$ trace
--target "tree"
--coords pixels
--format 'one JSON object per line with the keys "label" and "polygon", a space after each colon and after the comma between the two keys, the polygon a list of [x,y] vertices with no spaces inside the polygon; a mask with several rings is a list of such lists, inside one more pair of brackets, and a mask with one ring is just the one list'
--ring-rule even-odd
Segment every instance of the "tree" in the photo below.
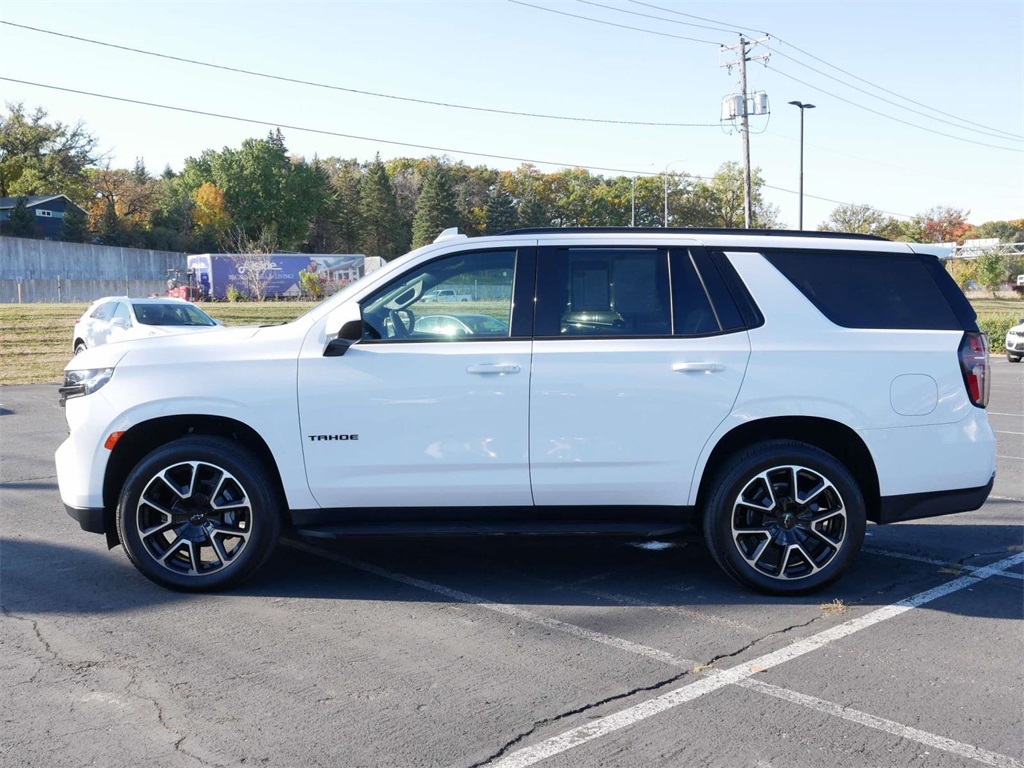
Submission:
{"label": "tree", "polygon": [[149,229],[157,201],[157,183],[150,178],[141,164],[137,163],[134,170],[116,169],[107,168],[89,171],[95,197],[90,211],[93,221],[93,228],[99,231],[105,244],[138,247],[145,245],[145,231]]}
{"label": "tree", "polygon": [[986,251],[976,258],[977,266],[977,279],[979,283],[989,289],[994,298],[997,290],[1007,281],[1007,266],[1004,258],[993,251]]}
{"label": "tree", "polygon": [[75,242],[80,243],[85,242],[89,234],[88,221],[86,213],[76,205],[68,205],[63,217],[62,230],[62,240],[66,242]]}
{"label": "tree", "polygon": [[42,194],[65,194],[82,205],[89,201],[89,184],[84,171],[104,159],[97,149],[97,139],[86,131],[82,121],[70,126],[59,121],[47,122],[48,113],[40,107],[29,114],[22,103],[7,103],[8,114],[0,114],[0,196],[24,196]]}
{"label": "tree", "polygon": [[267,297],[267,293],[276,271],[270,255],[278,251],[278,243],[273,225],[261,228],[260,236],[254,239],[243,229],[237,226],[228,233],[225,243],[225,251],[234,254],[231,259],[238,272],[238,280],[244,294],[251,299],[263,302]]}
{"label": "tree", "polygon": [[904,235],[903,226],[899,220],[867,205],[849,204],[836,207],[831,213],[827,221],[818,226],[819,231],[855,233],[860,234],[875,235],[892,239],[898,239]]}
{"label": "tree", "polygon": [[38,229],[34,211],[27,207],[26,198],[20,196],[11,211],[10,218],[6,230],[6,234],[13,237],[38,238]]}
{"label": "tree", "polygon": [[962,290],[966,291],[970,282],[977,282],[978,268],[978,261],[974,259],[966,259],[952,258],[946,260],[945,264],[947,271]]}
{"label": "tree", "polygon": [[184,183],[193,192],[206,182],[211,182],[224,192],[225,208],[236,226],[242,228],[250,238],[259,239],[264,229],[272,226],[280,243],[292,249],[306,240],[311,219],[316,215],[327,194],[327,180],[325,175],[317,173],[301,158],[289,159],[282,134],[277,130],[264,139],[246,139],[238,151],[226,147],[220,152],[207,150],[198,158],[187,158],[182,175]]}
{"label": "tree", "polygon": [[361,240],[361,250],[368,255],[390,260],[400,254],[399,240],[402,226],[396,198],[386,169],[378,154],[375,160],[368,166],[360,187],[360,215],[363,222],[363,232]]}
{"label": "tree", "polygon": [[223,240],[232,228],[233,223],[231,217],[226,208],[225,194],[221,189],[211,182],[204,182],[195,192],[193,197],[195,205],[193,217],[195,227],[218,242]]}
{"label": "tree", "polygon": [[493,235],[514,229],[518,226],[519,216],[514,199],[509,191],[499,180],[491,189],[488,198],[486,209],[486,234]]}
{"label": "tree", "polygon": [[1001,243],[1017,243],[1024,242],[1024,218],[1015,220],[986,222],[971,229],[965,236],[974,239],[998,238]]}
{"label": "tree", "polygon": [[459,216],[451,180],[451,176],[445,163],[439,162],[427,168],[423,175],[423,183],[413,224],[413,248],[417,248],[432,242],[440,232],[447,228],[457,226]]}
{"label": "tree", "polygon": [[915,241],[930,243],[940,243],[961,242],[972,228],[966,221],[970,211],[941,206],[937,206],[915,217],[913,224],[909,231]]}
{"label": "tree", "polygon": [[[686,223],[691,226],[731,228],[743,228],[745,224],[744,206],[745,202],[743,170],[737,162],[727,162],[722,164],[710,181],[701,181],[695,184],[685,206]],[[754,169],[751,176],[752,190],[753,228],[771,229],[779,226],[778,208],[765,202],[761,191],[764,185],[760,169]]]}
{"label": "tree", "polygon": [[330,182],[337,200],[337,207],[335,216],[336,234],[338,241],[339,252],[348,253],[355,253],[359,250],[362,231],[362,221],[360,207],[362,170],[357,160],[328,160]]}

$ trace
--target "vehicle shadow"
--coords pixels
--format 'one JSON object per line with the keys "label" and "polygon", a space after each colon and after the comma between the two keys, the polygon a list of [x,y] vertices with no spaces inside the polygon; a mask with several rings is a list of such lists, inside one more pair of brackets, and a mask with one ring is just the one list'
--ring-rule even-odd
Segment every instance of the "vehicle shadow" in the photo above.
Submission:
{"label": "vehicle shadow", "polygon": [[[287,539],[255,578],[234,589],[210,597],[171,592],[147,581],[131,566],[120,547],[108,552],[98,536],[91,546],[74,547],[35,540],[0,539],[0,604],[10,612],[86,614],[118,613],[190,601],[227,599],[237,596],[333,601],[450,602],[482,600],[526,606],[626,606],[726,612],[735,618],[744,605],[762,611],[791,606],[815,607],[837,599],[847,606],[871,607],[889,604],[967,574],[958,565],[921,562],[863,552],[848,573],[837,583],[811,596],[783,598],[760,595],[731,582],[715,564],[700,539],[689,537],[653,543],[603,538],[369,538],[334,541]],[[1002,560],[1020,549],[1022,527],[1015,525],[972,526],[932,524],[908,527],[908,544],[927,539],[984,540],[990,545],[981,564]],[[976,588],[968,600],[943,599],[926,608],[967,616],[990,618],[1020,618],[1020,581],[998,576],[985,582],[999,586],[991,600]],[[904,553],[928,556],[907,546]]]}

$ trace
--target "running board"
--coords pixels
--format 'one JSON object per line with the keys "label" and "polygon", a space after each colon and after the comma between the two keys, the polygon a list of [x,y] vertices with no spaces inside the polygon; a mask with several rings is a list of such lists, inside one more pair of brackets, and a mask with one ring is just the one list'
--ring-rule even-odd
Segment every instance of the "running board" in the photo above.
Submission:
{"label": "running board", "polygon": [[631,536],[647,538],[660,537],[693,532],[693,526],[677,522],[639,521],[624,523],[613,523],[601,521],[589,522],[582,521],[545,523],[536,521],[519,522],[479,523],[453,522],[414,523],[407,522],[355,523],[340,523],[325,525],[295,527],[290,530],[299,536],[314,538],[333,538],[363,536],[503,536],[507,535],[518,536]]}

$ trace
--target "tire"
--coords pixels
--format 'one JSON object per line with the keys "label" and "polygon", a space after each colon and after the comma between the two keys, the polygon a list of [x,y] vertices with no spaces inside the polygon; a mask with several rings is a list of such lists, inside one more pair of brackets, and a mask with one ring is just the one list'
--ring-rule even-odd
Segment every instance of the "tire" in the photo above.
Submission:
{"label": "tire", "polygon": [[1013,363],[1017,363],[1021,362],[1022,356],[1020,355],[1014,355],[1007,351],[1006,356],[1008,362]]}
{"label": "tire", "polygon": [[169,589],[190,592],[216,591],[236,585],[250,576],[271,556],[281,531],[282,503],[267,478],[267,469],[259,459],[237,442],[219,437],[198,436],[176,440],[149,453],[132,471],[123,486],[116,513],[117,532],[130,560],[141,573],[154,582]]}
{"label": "tire", "polygon": [[801,442],[777,440],[757,444],[732,456],[717,476],[704,509],[704,538],[716,562],[732,579],[767,595],[805,595],[831,584],[848,569],[862,545],[866,524],[866,510],[862,493],[848,469],[834,457],[813,446]]}
{"label": "tire", "polygon": [[74,349],[74,354],[76,356],[87,349],[86,344],[80,341],[75,344]]}

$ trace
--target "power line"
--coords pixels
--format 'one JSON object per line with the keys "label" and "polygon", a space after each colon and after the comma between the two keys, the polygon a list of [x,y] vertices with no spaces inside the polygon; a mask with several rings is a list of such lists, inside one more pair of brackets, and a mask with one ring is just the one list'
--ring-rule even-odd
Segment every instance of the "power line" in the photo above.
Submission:
{"label": "power line", "polygon": [[934,134],[963,142],[1010,152],[1024,153],[1024,149],[996,145],[946,133],[910,122],[857,103],[799,79],[776,68],[772,68],[769,70],[786,78],[843,102],[893,121]]}
{"label": "power line", "polygon": [[[580,3],[610,10],[622,12],[657,20],[668,21],[672,21],[657,16],[626,11],[622,9],[596,2],[593,0],[576,0]],[[697,28],[733,34],[737,32],[735,30],[718,27],[682,22],[673,22],[680,24]]]}
{"label": "power line", "polygon": [[[1019,149],[992,144],[950,134],[925,127],[893,116],[865,106],[836,95],[830,92],[805,82],[783,72],[777,68],[772,68],[773,71],[786,77],[850,105],[855,107],[914,128],[959,141],[1010,152],[1024,152],[1024,149]],[[583,20],[609,25],[660,36],[679,37],[672,35],[642,28],[620,25],[587,17],[532,5],[518,0],[507,0],[510,2]],[[623,13],[646,16],[646,14],[638,14],[634,12],[622,9],[614,9]],[[660,19],[667,22],[673,23],[673,19]],[[842,84],[855,88],[857,87],[838,81]],[[828,75],[823,75],[834,80],[837,79]],[[806,64],[801,65],[813,69]],[[874,98],[882,98],[875,95]],[[1024,139],[1013,139],[1023,141]],[[693,38],[683,38],[691,40]]]}
{"label": "power line", "polygon": [[[922,103],[858,76],[811,53],[775,35],[770,35],[778,42],[788,46],[808,57],[876,89],[928,110],[933,113],[984,129],[990,136],[998,134],[1019,141],[1024,141],[1021,135],[1010,132],[965,119]],[[930,117],[931,115],[917,111],[870,93],[801,62],[795,58],[775,49],[774,53],[844,85],[913,113]],[[629,2],[661,11],[716,24],[724,23],[656,5],[638,0],[628,0]],[[660,20],[691,26],[684,22],[661,18]],[[615,9],[627,14],[632,12],[621,9]],[[732,30],[738,33],[750,31],[748,30]],[[642,14],[636,14],[652,18],[660,18]]]}
{"label": "power line", "polygon": [[[272,121],[268,121],[163,104],[63,87],[1,76],[0,81],[3,81],[97,98],[185,113],[289,130],[426,150],[434,152],[458,154],[525,163],[566,167],[577,167],[630,175],[659,175],[650,172],[541,160],[459,149],[447,148],[350,134],[322,129],[309,128]],[[703,179],[708,177],[692,177]]]}
{"label": "power line", "polygon": [[536,5],[518,0],[508,0],[508,2],[542,11],[613,27],[643,32],[654,35],[693,42],[715,45],[720,46],[721,42],[683,36],[620,24],[602,20]]}
{"label": "power line", "polygon": [[704,124],[667,122],[618,120],[546,114],[475,106],[382,93],[294,78],[156,52],[12,22],[0,20],[0,24],[38,33],[166,60],[278,81],[373,97],[454,109],[531,118],[602,124],[656,127],[691,127],[718,128],[717,122]]}
{"label": "power line", "polygon": [[[625,169],[524,158],[519,157],[418,144],[298,126],[277,122],[242,117],[156,103],[23,80],[0,75],[1,81],[143,106],[184,113],[313,134],[330,136],[438,152],[464,155],[539,165],[582,168],[634,176],[660,177],[664,173],[657,171]],[[843,205],[854,205],[850,203],[805,193],[805,197]],[[797,191],[762,183],[762,187],[796,195]],[[709,182],[713,177],[685,173],[686,178]],[[880,211],[897,217],[912,218],[912,215]]]}

